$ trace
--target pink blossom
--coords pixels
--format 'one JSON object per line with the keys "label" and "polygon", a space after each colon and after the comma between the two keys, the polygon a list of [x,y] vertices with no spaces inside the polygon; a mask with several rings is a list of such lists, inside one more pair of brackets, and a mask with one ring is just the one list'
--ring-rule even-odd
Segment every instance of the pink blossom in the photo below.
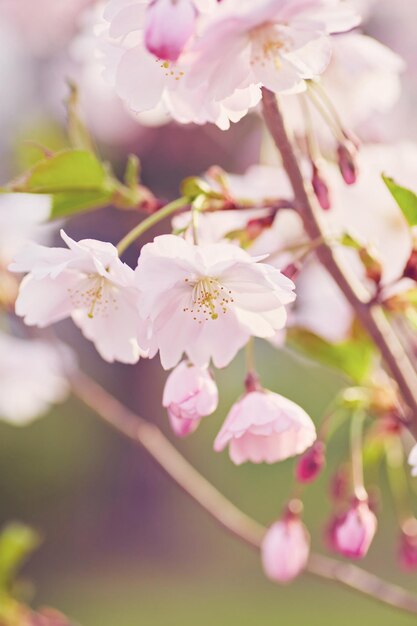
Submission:
{"label": "pink blossom", "polygon": [[291,581],[301,573],[306,567],[309,555],[310,545],[310,538],[307,530],[304,525],[297,516],[287,515],[281,520],[276,522],[269,528],[262,541],[261,552],[263,566],[266,576],[272,580],[281,583],[286,583]]}
{"label": "pink blossom", "polygon": [[162,364],[165,369],[173,367],[179,362],[184,351],[193,364],[201,367],[207,366],[211,358],[216,367],[226,367],[251,336],[271,338],[278,329],[285,325],[286,317],[285,305],[294,300],[293,283],[272,266],[259,262],[237,246],[227,243],[195,245],[175,235],[162,235],[142,248],[137,269],[137,283],[141,292],[140,303],[140,313],[151,325],[153,338],[159,350]]}
{"label": "pink blossom", "polygon": [[147,10],[145,22],[145,44],[148,50],[158,58],[170,61],[177,61],[186,44],[194,33],[196,23],[197,13],[192,0],[152,0]]}
{"label": "pink blossom", "polygon": [[316,441],[310,449],[305,452],[299,460],[296,467],[296,477],[299,482],[304,483],[308,483],[315,480],[325,465],[325,444],[321,441]]}
{"label": "pink blossom", "polygon": [[229,454],[232,461],[238,465],[248,461],[255,463],[274,463],[302,453],[313,444],[316,438],[316,432],[312,420],[302,408],[290,400],[278,394],[265,390],[248,392],[237,402],[232,407],[214,443],[214,449],[218,452],[229,446]]}
{"label": "pink blossom", "polygon": [[305,89],[305,79],[311,78],[323,72],[330,60],[331,46],[328,34],[350,29],[359,22],[359,18],[347,3],[336,3],[331,0],[259,0],[255,3],[251,0],[224,0],[210,15],[194,48],[197,57],[191,69],[188,84],[208,84],[208,92],[215,102],[231,95],[235,90],[250,85],[262,85],[276,92],[299,92]]}
{"label": "pink blossom", "polygon": [[[148,0],[110,0],[105,8],[104,15],[108,27],[100,31],[98,49],[101,56],[106,80],[113,86],[116,92],[132,111],[139,113],[156,109],[164,110],[181,123],[193,122],[199,124],[204,124],[210,121],[225,129],[242,118],[248,110],[259,102],[261,95],[259,87],[249,85],[235,91],[226,98],[215,101],[201,85],[193,88],[186,82],[193,58],[189,53],[193,37],[175,61],[158,59],[145,46],[145,29]],[[198,2],[199,22],[206,19],[205,13],[218,10],[218,4],[214,2]],[[188,0],[181,0],[181,4],[188,3]],[[195,31],[200,27],[197,23]]]}
{"label": "pink blossom", "polygon": [[173,431],[182,438],[195,431],[203,417],[211,414],[216,410],[218,403],[218,390],[216,384],[207,368],[200,368],[183,361],[169,375],[165,385],[163,397],[163,406],[167,408],[168,414]]}
{"label": "pink blossom", "polygon": [[23,318],[26,324],[44,327],[70,316],[86,337],[92,341],[103,358],[110,362],[115,360],[127,363],[134,363],[148,352],[143,347],[145,343],[145,330],[139,319],[137,304],[138,293],[134,283],[134,271],[119,259],[116,248],[112,244],[94,240],[83,240],[76,243],[61,230],[61,236],[69,248],[50,248],[30,243],[18,254],[10,267],[11,271],[28,273],[21,284],[16,304],[16,313]]}
{"label": "pink blossom", "polygon": [[71,356],[67,350],[63,351],[42,340],[23,340],[0,332],[0,418],[16,426],[25,425],[48,411],[51,405],[64,401],[69,392],[69,386],[64,370],[71,365]]}
{"label": "pink blossom", "polygon": [[331,548],[346,557],[354,559],[359,559],[366,556],[377,529],[377,519],[374,513],[370,509],[368,503],[363,501],[355,501],[346,513],[334,519],[330,525],[328,537]]}

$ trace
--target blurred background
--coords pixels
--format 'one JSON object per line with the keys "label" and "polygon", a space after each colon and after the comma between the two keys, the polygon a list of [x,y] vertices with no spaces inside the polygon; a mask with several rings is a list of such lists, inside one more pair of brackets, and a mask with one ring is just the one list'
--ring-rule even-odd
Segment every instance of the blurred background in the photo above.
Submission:
{"label": "blurred background", "polygon": [[[25,569],[24,576],[33,581],[33,604],[55,606],[84,626],[135,626],[148,623],[175,626],[219,624],[246,626],[281,624],[350,625],[355,618],[370,626],[415,624],[415,618],[400,615],[340,588],[305,576],[286,589],[265,581],[257,554],[229,536],[191,502],[140,449],[116,434],[78,402],[73,399],[22,430],[0,422],[0,523],[18,520],[36,527],[44,542]],[[89,0],[0,0],[0,80],[3,87],[0,103],[0,177],[2,183],[29,165],[34,157],[33,140],[54,149],[66,146],[64,102],[68,78],[78,83],[83,112],[104,157],[111,161],[116,171],[122,172],[130,151],[141,158],[143,182],[164,200],[176,197],[180,180],[217,164],[230,171],[241,172],[258,159],[262,130],[257,115],[249,116],[226,133],[212,127],[181,127],[161,119],[133,119],[110,91],[94,65],[89,30],[97,6]],[[241,394],[244,368],[242,355],[226,370],[216,373],[222,402],[215,415],[204,420],[192,438],[175,443],[184,455],[238,506],[263,523],[270,523],[279,513],[292,488],[293,460],[273,466],[233,466],[226,454],[214,455],[213,440],[232,402]],[[375,138],[417,138],[417,118],[414,114],[417,89],[417,45],[415,35],[417,5],[409,0],[369,2],[361,2],[366,17],[365,30],[403,55],[407,62],[402,100],[393,117],[367,130]],[[57,333],[76,348],[81,365],[141,416],[157,424],[172,438],[160,401],[165,377],[157,360],[129,366],[107,366],[71,324],[60,324]],[[256,348],[259,369],[264,385],[300,403],[317,422],[343,381],[338,375],[259,341]],[[416,576],[404,575],[397,567],[396,550],[397,534],[390,496],[382,489],[383,522],[365,564],[368,569],[417,591]],[[343,428],[332,445],[327,470],[305,494],[305,518],[313,538],[313,549],[325,550],[322,531],[330,510],[326,493],[332,468],[346,453]],[[72,220],[66,230],[72,235],[117,241],[135,221],[135,216],[105,209],[99,218],[94,213]],[[131,250],[132,263],[138,250]]]}

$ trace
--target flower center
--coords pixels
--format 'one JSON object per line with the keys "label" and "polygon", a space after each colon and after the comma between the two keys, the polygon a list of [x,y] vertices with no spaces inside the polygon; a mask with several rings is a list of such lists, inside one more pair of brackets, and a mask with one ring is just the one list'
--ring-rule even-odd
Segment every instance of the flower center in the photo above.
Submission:
{"label": "flower center", "polygon": [[191,306],[184,308],[184,312],[188,312],[193,314],[195,320],[201,323],[210,319],[214,320],[218,319],[220,313],[226,314],[228,305],[234,301],[231,296],[232,292],[224,287],[216,278],[210,277],[203,277],[191,282],[188,278],[184,281],[192,287],[191,302]]}
{"label": "flower center", "polygon": [[259,64],[264,67],[269,63],[273,64],[278,71],[282,66],[281,54],[288,51],[290,42],[288,37],[281,27],[274,25],[267,24],[255,28],[251,31],[250,36],[252,43],[251,66]]}
{"label": "flower center", "polygon": [[177,68],[176,64],[171,62],[157,58],[155,60],[163,71],[166,78],[173,80],[178,81],[185,75],[185,72]]}
{"label": "flower center", "polygon": [[89,318],[92,319],[98,315],[106,317],[110,306],[117,310],[117,300],[112,293],[111,284],[102,276],[95,274],[90,274],[78,285],[77,289],[68,288],[68,293],[74,308],[86,310]]}

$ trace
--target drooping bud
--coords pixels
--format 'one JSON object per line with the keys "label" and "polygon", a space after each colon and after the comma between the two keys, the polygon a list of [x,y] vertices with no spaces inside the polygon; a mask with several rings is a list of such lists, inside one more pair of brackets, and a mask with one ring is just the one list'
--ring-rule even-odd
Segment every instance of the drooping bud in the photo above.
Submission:
{"label": "drooping bud", "polygon": [[398,555],[399,563],[404,570],[409,572],[417,570],[417,519],[411,518],[403,525],[399,544]]}
{"label": "drooping bud", "polygon": [[183,360],[170,374],[165,385],[163,397],[163,405],[167,410],[171,426],[177,436],[184,437],[195,431],[203,417],[211,414],[216,410],[218,403],[218,392],[217,387],[208,369],[190,365]]}
{"label": "drooping bud", "polygon": [[313,169],[312,184],[314,192],[321,207],[324,211],[330,210],[331,206],[330,195],[329,189],[319,170],[315,164],[313,164]]}
{"label": "drooping bud", "polygon": [[346,144],[339,144],[337,149],[338,161],[339,168],[344,181],[347,185],[351,185],[356,183],[358,174],[354,154],[354,148],[345,143]]}
{"label": "drooping bud", "polygon": [[417,250],[413,249],[405,267],[403,274],[404,277],[409,278],[417,282]]}
{"label": "drooping bud", "polygon": [[197,14],[196,9],[192,0],[153,0],[147,10],[145,24],[145,44],[148,50],[158,58],[163,60],[175,62],[181,54],[185,46],[193,34],[195,29]]}
{"label": "drooping bud", "polygon": [[248,236],[251,241],[254,240],[267,229],[271,227],[274,221],[275,217],[275,212],[270,215],[250,220],[247,224],[246,231]]}
{"label": "drooping bud", "polygon": [[281,270],[281,273],[291,280],[294,280],[298,275],[301,269],[301,263],[297,261],[288,264],[285,268]]}
{"label": "drooping bud", "polygon": [[314,443],[312,447],[303,454],[297,463],[295,472],[297,480],[302,483],[308,483],[314,481],[325,465],[325,444],[319,440]]}
{"label": "drooping bud", "polygon": [[302,572],[306,567],[309,555],[310,545],[310,537],[306,528],[300,519],[299,515],[288,510],[284,515],[282,519],[274,523],[268,530],[264,537],[261,547],[261,553],[263,568],[266,575],[270,580],[282,583],[286,583],[290,582]]}
{"label": "drooping bud", "polygon": [[355,559],[363,558],[367,554],[377,528],[377,519],[374,513],[370,509],[367,501],[355,500],[347,512],[340,516],[335,517],[331,522],[329,526],[327,535],[330,548],[335,551],[348,558]]}

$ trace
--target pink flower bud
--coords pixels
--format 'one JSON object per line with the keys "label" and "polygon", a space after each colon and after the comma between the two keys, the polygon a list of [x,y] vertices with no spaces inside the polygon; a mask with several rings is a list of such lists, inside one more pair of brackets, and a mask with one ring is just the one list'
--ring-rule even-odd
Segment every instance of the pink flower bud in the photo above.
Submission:
{"label": "pink flower bud", "polygon": [[175,62],[181,54],[188,41],[194,33],[197,14],[195,7],[192,0],[153,0],[147,10],[145,25],[145,44],[148,50],[158,58],[161,59]]}
{"label": "pink flower bud", "polygon": [[357,167],[355,162],[353,150],[349,148],[346,144],[339,144],[337,149],[339,169],[346,184],[351,185],[356,183],[357,179]]}
{"label": "pink flower bud", "polygon": [[312,184],[314,192],[322,209],[326,211],[331,208],[330,196],[329,189],[326,183],[322,177],[316,165],[313,164],[313,169]]}
{"label": "pink flower bud", "polygon": [[299,406],[290,400],[276,393],[262,389],[250,391],[233,405],[215,441],[214,446],[215,451],[220,451],[228,446],[231,460],[238,465],[248,461],[255,463],[274,463],[302,453],[313,444],[316,438],[315,426],[306,412]]}
{"label": "pink flower bud", "polygon": [[296,466],[296,479],[302,483],[308,483],[314,481],[321,471],[325,464],[325,444],[321,441],[316,441],[312,447],[304,453],[302,457],[299,460]]}
{"label": "pink flower bud", "polygon": [[165,385],[163,397],[163,405],[167,410],[171,426],[176,435],[184,437],[195,431],[203,417],[211,414],[216,410],[218,403],[218,389],[208,369],[190,365],[183,360],[170,374]]}
{"label": "pink flower bud", "polygon": [[366,501],[355,500],[348,511],[344,514],[334,519],[331,523],[328,532],[328,536],[330,547],[335,551],[348,558],[355,559],[363,558],[367,553],[376,531],[377,527],[377,518],[370,509]]}
{"label": "pink flower bud", "polygon": [[272,525],[268,530],[264,537],[261,547],[261,553],[263,568],[266,575],[271,580],[282,583],[290,582],[304,570],[308,560],[310,545],[310,538],[307,530],[304,525],[300,520],[298,516],[287,514],[284,518]]}
{"label": "pink flower bud", "polygon": [[403,525],[398,552],[399,563],[404,570],[409,572],[417,570],[417,521],[415,518],[411,518]]}

